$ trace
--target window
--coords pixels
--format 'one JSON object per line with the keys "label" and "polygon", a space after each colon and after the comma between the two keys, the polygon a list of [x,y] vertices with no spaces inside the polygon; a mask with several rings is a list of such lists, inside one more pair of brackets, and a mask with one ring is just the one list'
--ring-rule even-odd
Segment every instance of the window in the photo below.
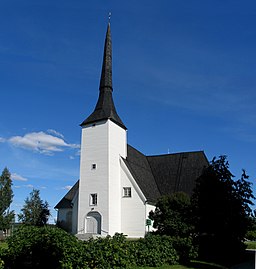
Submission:
{"label": "window", "polygon": [[97,204],[97,193],[93,193],[95,194],[90,194],[90,205],[92,206],[96,206]]}
{"label": "window", "polygon": [[94,170],[95,170],[97,166],[96,166],[95,162],[93,165],[92,163],[91,169]]}
{"label": "window", "polygon": [[123,197],[131,197],[131,187],[124,187],[123,190]]}

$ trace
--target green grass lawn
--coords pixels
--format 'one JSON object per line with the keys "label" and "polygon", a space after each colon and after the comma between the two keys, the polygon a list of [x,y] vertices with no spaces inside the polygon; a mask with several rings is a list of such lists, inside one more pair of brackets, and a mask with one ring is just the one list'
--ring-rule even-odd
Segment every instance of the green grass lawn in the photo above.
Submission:
{"label": "green grass lawn", "polygon": [[256,241],[248,241],[244,243],[247,245],[247,249],[256,249]]}
{"label": "green grass lawn", "polygon": [[210,263],[208,263],[197,261],[192,261],[189,266],[179,265],[165,265],[158,267],[135,267],[132,269],[227,269],[226,267]]}
{"label": "green grass lawn", "polygon": [[164,266],[156,267],[135,267],[131,269],[154,269],[152,268],[157,269],[188,269],[188,267],[181,265],[162,265]]}

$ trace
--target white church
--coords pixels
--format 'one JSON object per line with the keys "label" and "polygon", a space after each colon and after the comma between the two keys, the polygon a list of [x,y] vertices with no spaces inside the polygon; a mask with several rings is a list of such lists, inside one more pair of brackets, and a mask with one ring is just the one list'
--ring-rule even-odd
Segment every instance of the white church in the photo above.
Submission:
{"label": "white church", "polygon": [[112,48],[110,28],[109,23],[106,34],[98,101],[94,110],[81,124],[82,130],[80,166],[80,178],[55,207],[58,211],[57,221],[59,225],[71,233],[82,237],[86,235],[113,235],[118,232],[134,238],[144,237],[146,232],[153,228],[145,225],[149,212],[155,208],[155,203],[160,196],[180,191],[191,194],[195,184],[195,180],[201,175],[203,168],[209,164],[203,151],[177,153],[153,156],[146,156],[127,143],[127,129],[117,113],[112,96],[113,91],[112,84]]}

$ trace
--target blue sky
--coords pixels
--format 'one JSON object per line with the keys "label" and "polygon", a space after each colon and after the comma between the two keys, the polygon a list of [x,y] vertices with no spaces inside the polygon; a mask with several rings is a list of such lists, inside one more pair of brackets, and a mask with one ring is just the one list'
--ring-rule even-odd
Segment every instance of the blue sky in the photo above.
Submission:
{"label": "blue sky", "polygon": [[112,12],[111,25],[113,48],[113,80],[115,104],[119,115],[128,129],[128,143],[148,155],[163,154],[170,152],[176,152],[204,150],[209,160],[216,156],[224,154],[228,156],[231,170],[239,179],[243,167],[254,183],[256,175],[255,159],[256,143],[256,51],[256,2],[249,0],[176,0],[86,1],[82,0],[68,1],[1,0],[0,5],[0,161],[0,170],[7,166],[12,173],[14,196],[12,207],[18,213],[33,188],[40,189],[41,199],[49,201],[52,213],[51,223],[57,214],[53,208],[79,176],[79,154],[81,130],[79,125],[93,110],[97,100],[104,41],[108,18],[108,11]]}

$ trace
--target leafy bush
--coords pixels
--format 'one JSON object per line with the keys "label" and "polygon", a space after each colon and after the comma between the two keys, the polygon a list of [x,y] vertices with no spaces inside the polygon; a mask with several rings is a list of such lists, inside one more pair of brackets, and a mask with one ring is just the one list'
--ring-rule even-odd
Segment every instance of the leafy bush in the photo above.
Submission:
{"label": "leafy bush", "polygon": [[85,249],[84,253],[85,253],[84,259],[86,259],[89,268],[100,268],[105,269],[120,268],[128,268],[132,265],[135,265],[133,257],[131,254],[129,240],[128,242],[123,234],[116,234],[112,237],[108,236],[106,238],[102,238],[92,239],[88,241],[83,243]]}
{"label": "leafy bush", "polygon": [[245,236],[247,240],[254,241],[256,241],[256,231],[255,230],[253,231],[248,231]]}
{"label": "leafy bush", "polygon": [[170,237],[151,234],[147,234],[146,237],[139,240],[133,243],[133,247],[135,252],[133,256],[136,260],[136,264],[139,266],[149,266],[153,267],[160,266],[164,264],[176,264],[178,260],[178,256],[176,251],[173,247],[173,245]]}
{"label": "leafy bush", "polygon": [[3,257],[8,268],[49,268],[47,269],[55,268],[80,268],[86,268],[86,264],[81,258],[83,251],[82,244],[73,236],[60,229],[51,227],[46,227],[22,226],[7,240],[8,244],[8,253]]}
{"label": "leafy bush", "polygon": [[171,238],[172,237],[149,234],[144,238],[135,241],[127,240],[123,234],[117,234],[112,237],[109,236],[105,238],[92,239],[89,241],[83,243],[86,249],[84,259],[86,259],[89,268],[100,268],[104,269],[121,268],[129,268],[133,266],[151,266],[153,267],[165,264],[176,264],[179,258],[176,251],[173,246]]}
{"label": "leafy bush", "polygon": [[194,246],[193,238],[190,236],[186,238],[178,237],[173,237],[171,238],[173,245],[174,248],[177,252],[179,259],[179,263],[182,264],[186,264],[192,260],[192,259],[196,259],[198,255],[198,248]]}
{"label": "leafy bush", "polygon": [[[165,264],[174,264],[178,262],[179,257],[174,247],[179,246],[178,254],[184,246],[188,246],[186,242],[174,242],[172,237],[149,234],[144,238],[134,241],[127,240],[123,234],[117,234],[111,237],[92,239],[88,241],[79,241],[73,236],[58,228],[48,227],[22,226],[16,230],[12,236],[8,238],[8,248],[3,250],[0,256],[5,263],[6,268],[10,269],[17,268],[21,268],[74,269],[94,269],[92,268],[102,269],[129,268],[133,266],[159,266]],[[4,268],[0,259],[0,269]],[[184,253],[188,250],[185,248]]]}
{"label": "leafy bush", "polygon": [[4,262],[0,257],[0,269],[4,269]]}

